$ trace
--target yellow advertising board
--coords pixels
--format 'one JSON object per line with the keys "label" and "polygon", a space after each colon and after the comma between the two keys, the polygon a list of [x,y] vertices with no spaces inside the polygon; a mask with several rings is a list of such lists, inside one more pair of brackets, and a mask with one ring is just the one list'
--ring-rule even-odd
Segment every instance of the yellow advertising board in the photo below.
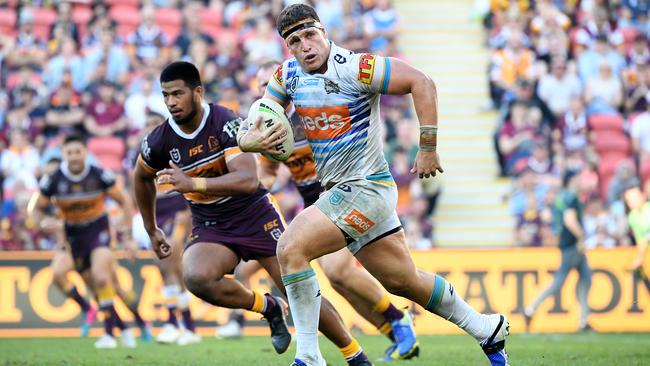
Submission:
{"label": "yellow advertising board", "polygon": [[[457,292],[479,311],[504,313],[510,318],[512,332],[524,331],[522,308],[531,303],[538,293],[551,283],[553,272],[559,267],[560,251],[552,248],[535,249],[471,250],[436,250],[411,252],[416,265],[423,270],[442,274],[453,284]],[[79,307],[72,301],[63,297],[51,282],[50,253],[34,252],[0,252],[0,337],[33,336],[76,336],[81,322]],[[589,304],[592,311],[590,323],[596,330],[606,332],[650,332],[650,281],[632,273],[628,268],[636,253],[633,248],[589,250],[588,256],[593,275]],[[161,294],[162,279],[149,254],[143,252],[135,263],[121,260],[118,275],[121,287],[135,290],[139,296],[139,310],[144,318],[159,326],[166,318],[167,314]],[[533,321],[532,332],[574,332],[578,323],[578,308],[575,296],[576,273],[571,273],[561,293],[544,301]],[[332,290],[323,275],[319,272],[322,293],[334,303],[347,324],[372,333],[377,331],[353,311],[347,302]],[[191,305],[197,324],[205,333],[211,332],[214,326],[227,320],[227,312],[194,298]],[[417,307],[416,327],[419,334],[446,334],[460,332],[455,326]],[[266,327],[257,314],[248,313],[249,334],[266,332]],[[271,291],[271,282],[261,271],[253,277],[252,285],[261,291]],[[86,289],[77,273],[71,273],[70,277],[83,295]],[[132,317],[124,305],[118,302],[117,310],[124,319],[130,321]],[[404,307],[413,305],[408,301],[394,296],[395,304]],[[96,324],[93,334],[100,334],[100,324]]]}

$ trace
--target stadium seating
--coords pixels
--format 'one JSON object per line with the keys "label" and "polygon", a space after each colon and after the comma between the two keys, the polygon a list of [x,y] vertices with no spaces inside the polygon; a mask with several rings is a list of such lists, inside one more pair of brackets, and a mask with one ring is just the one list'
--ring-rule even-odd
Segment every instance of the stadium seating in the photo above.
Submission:
{"label": "stadium seating", "polygon": [[160,27],[161,31],[167,35],[170,40],[175,40],[182,30],[183,21],[181,12],[177,9],[169,8],[160,8],[156,10],[155,16],[157,25]]}
{"label": "stadium seating", "polygon": [[34,26],[34,33],[36,37],[46,42],[49,38],[51,26],[55,22],[57,18],[57,14],[55,10],[46,8],[32,8],[31,11],[33,16]]}
{"label": "stadium seating", "polygon": [[596,114],[589,117],[588,123],[591,130],[597,131],[601,131],[605,130],[610,131],[624,131],[624,120],[622,116],[618,114]]}
{"label": "stadium seating", "polygon": [[0,10],[0,34],[7,36],[12,36],[17,32],[15,31],[17,18],[16,13],[13,9],[8,9],[4,8]]}
{"label": "stadium seating", "polygon": [[599,155],[608,155],[613,153],[631,156],[632,152],[632,145],[629,138],[623,132],[617,131],[602,130],[594,132],[594,146]]}
{"label": "stadium seating", "polygon": [[124,39],[125,39],[132,33],[137,29],[140,24],[140,15],[139,8],[134,6],[126,5],[116,5],[111,7],[109,11],[109,15],[117,24],[118,29],[117,30],[118,34]]}
{"label": "stadium seating", "polygon": [[219,37],[222,32],[223,15],[221,11],[214,9],[209,8],[205,8],[200,11],[201,23],[202,31],[206,33],[215,38]]}
{"label": "stadium seating", "polygon": [[104,168],[108,169],[115,172],[121,172],[122,168],[122,160],[124,157],[126,150],[126,146],[124,140],[119,137],[109,136],[111,137],[96,137],[88,140],[88,150],[94,155]]}
{"label": "stadium seating", "polygon": [[606,200],[610,181],[614,175],[617,167],[620,162],[630,158],[625,154],[612,153],[600,157],[598,168],[598,172],[600,185],[600,193],[603,200]]}

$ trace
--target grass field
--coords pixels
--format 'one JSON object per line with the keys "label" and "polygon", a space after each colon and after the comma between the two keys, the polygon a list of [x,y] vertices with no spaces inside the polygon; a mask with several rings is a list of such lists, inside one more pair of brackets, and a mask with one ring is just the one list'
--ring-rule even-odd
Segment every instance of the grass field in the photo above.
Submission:
{"label": "grass field", "polygon": [[[275,355],[267,337],[248,337],[237,340],[221,340],[207,336],[201,344],[182,347],[151,344],[140,344],[137,349],[95,350],[93,346],[94,339],[63,338],[37,339],[0,339],[0,365],[6,366],[11,365],[211,365],[238,366],[249,365],[262,366],[273,365],[288,366],[295,351],[295,344],[282,356]],[[650,365],[650,334],[563,334],[559,335],[514,335],[509,338],[508,348],[513,366],[551,365],[625,366]],[[399,362],[395,364],[417,366],[486,365],[487,361],[472,340],[463,336],[420,336],[422,351],[419,359]],[[359,336],[360,341],[371,357],[377,358],[387,345],[387,340],[378,336]],[[322,340],[321,345],[325,356],[331,366],[346,365],[339,353],[329,342]]]}

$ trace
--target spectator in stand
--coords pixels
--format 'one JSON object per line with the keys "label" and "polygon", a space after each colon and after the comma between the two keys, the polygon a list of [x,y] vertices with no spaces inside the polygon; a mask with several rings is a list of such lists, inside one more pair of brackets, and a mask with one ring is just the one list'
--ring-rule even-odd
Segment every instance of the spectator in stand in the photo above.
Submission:
{"label": "spectator in stand", "polygon": [[638,65],[638,66],[632,69],[628,69],[625,74],[625,110],[628,116],[632,114],[645,111],[647,107],[646,95],[650,90],[650,67]]}
{"label": "spectator in stand", "polygon": [[61,86],[51,94],[49,104],[48,110],[45,116],[45,125],[44,134],[47,139],[62,134],[77,133],[81,133],[85,132],[83,125],[84,117],[84,111],[81,104],[81,96],[73,89],[70,73],[65,73],[63,79]]}
{"label": "spectator in stand", "polygon": [[13,108],[7,113],[7,119],[10,123],[7,124],[9,128],[19,128],[29,133],[30,139],[38,147],[42,147],[41,134],[44,125],[45,109],[41,104],[35,90],[29,86],[24,85],[17,89],[17,97],[14,98]]}
{"label": "spectator in stand", "polygon": [[140,90],[130,95],[124,104],[125,115],[129,123],[129,130],[134,132],[139,131],[145,127],[148,111],[154,112],[163,116],[167,116],[168,112],[161,93],[155,92],[153,86],[159,81],[151,77],[143,80]]}
{"label": "spectator in stand", "polygon": [[72,85],[76,91],[82,91],[85,86],[86,80],[84,71],[82,58],[77,55],[76,44],[72,38],[67,37],[62,39],[59,46],[58,52],[47,64],[43,72],[43,79],[50,91],[56,90],[61,84],[64,73],[69,72],[72,77]]}
{"label": "spectator in stand", "polygon": [[634,39],[633,45],[628,52],[626,60],[629,67],[647,66],[650,62],[650,51],[648,48],[648,40],[645,35],[641,34],[637,34]]}
{"label": "spectator in stand", "polygon": [[96,46],[89,50],[84,60],[84,68],[87,79],[87,83],[91,80],[97,80],[93,76],[101,62],[105,62],[106,66],[106,79],[113,82],[123,85],[127,84],[128,73],[129,69],[129,59],[127,54],[121,46],[116,43],[115,28],[104,29],[101,35],[101,42]]}
{"label": "spectator in stand", "polygon": [[410,171],[411,167],[406,152],[402,149],[398,149],[394,154],[392,163],[390,167],[390,171],[397,185],[398,197],[396,209],[399,216],[402,217],[406,215],[410,209],[411,203],[411,185],[415,180],[415,176]]}
{"label": "spectator in stand", "polygon": [[[402,117],[396,121],[397,125],[395,128],[395,136],[385,145],[385,152],[386,158],[389,164],[393,164],[394,157],[397,151],[401,151],[406,154],[407,161],[413,161],[419,149],[415,142],[417,137],[414,128],[415,124],[410,120]],[[400,113],[398,109],[393,109],[396,113]]]}
{"label": "spectator in stand", "polygon": [[558,121],[552,135],[553,140],[562,151],[571,152],[579,152],[584,150],[588,144],[588,133],[587,118],[582,100],[580,96],[574,96],[570,101],[570,105],[569,109]]}
{"label": "spectator in stand", "polygon": [[4,179],[3,182],[3,197],[6,199],[14,196],[14,187],[17,182],[21,182],[24,187],[29,190],[35,190],[38,185],[36,177],[39,176],[39,153],[30,143],[26,132],[19,129],[14,129],[10,132],[9,145],[8,149],[3,150],[0,156],[0,165]]}
{"label": "spectator in stand", "polygon": [[623,193],[628,187],[639,186],[640,182],[637,176],[633,161],[626,159],[620,161],[616,167],[615,173],[611,180],[610,180],[607,192],[607,202],[610,206],[616,202],[623,200]]}
{"label": "spectator in stand", "polygon": [[[551,53],[558,53],[558,50],[563,49],[565,54],[568,49],[569,40],[566,31],[570,25],[570,18],[560,11],[554,4],[542,2],[538,4],[537,13],[539,14],[532,20],[530,26],[533,36],[534,49],[538,59],[544,60],[547,64],[551,64]],[[562,48],[555,48],[558,44]]]}
{"label": "spectator in stand", "polygon": [[92,49],[101,45],[103,35],[107,30],[114,29],[116,26],[115,22],[108,17],[108,10],[107,5],[103,2],[98,2],[93,5],[93,13],[88,25],[87,34],[82,41],[82,50]]}
{"label": "spectator in stand", "polygon": [[346,14],[343,20],[343,28],[340,43],[341,46],[354,52],[363,52],[367,50],[369,41],[365,36],[362,28],[356,18],[350,14]]}
{"label": "spectator in stand", "polygon": [[510,205],[511,211],[515,217],[519,217],[525,213],[527,209],[531,204],[530,199],[534,198],[535,206],[537,210],[543,208],[546,196],[551,188],[551,186],[545,182],[539,181],[537,179],[537,174],[530,169],[526,168],[519,173],[518,178],[514,182],[513,190],[510,196]]}
{"label": "spectator in stand", "polygon": [[60,1],[57,5],[57,17],[56,21],[52,24],[50,30],[50,35],[55,33],[54,29],[58,29],[61,31],[65,38],[71,38],[75,43],[75,45],[80,45],[80,37],[79,30],[77,26],[72,19],[72,3],[67,1]]}
{"label": "spectator in stand", "polygon": [[34,32],[34,20],[32,12],[30,8],[25,7],[20,12],[18,33],[13,46],[7,55],[7,62],[12,70],[16,70],[22,66],[27,66],[36,70],[41,70],[42,66],[46,63],[47,57],[47,52],[45,43],[37,38]]}
{"label": "spectator in stand", "polygon": [[132,68],[137,70],[155,65],[166,65],[169,55],[169,41],[167,37],[155,23],[155,7],[146,5],[142,7],[140,14],[141,18],[141,25],[129,36],[127,41],[128,45],[127,50]]}
{"label": "spectator in stand", "polygon": [[278,60],[283,58],[283,49],[277,36],[273,29],[271,22],[265,18],[259,18],[256,22],[252,36],[245,41],[244,40],[243,48],[246,54],[246,61],[248,66],[256,70],[261,61],[271,59]]}
{"label": "spectator in stand", "polygon": [[587,114],[604,113],[615,114],[623,104],[623,86],[617,74],[614,74],[611,66],[608,62],[602,61],[599,67],[599,71],[597,75],[587,79],[585,90],[585,100],[587,104]]}
{"label": "spectator in stand", "polygon": [[500,133],[498,142],[500,150],[503,154],[507,173],[513,173],[515,166],[520,159],[525,159],[529,157],[532,151],[532,147],[536,139],[541,139],[541,137],[535,129],[531,125],[529,120],[526,106],[522,103],[516,103],[512,108],[510,121],[507,121]]}
{"label": "spectator in stand", "polygon": [[535,195],[530,192],[526,197],[526,203],[525,210],[517,216],[516,220],[517,220],[515,236],[515,245],[524,247],[541,246],[542,244],[542,233],[543,223],[540,208],[539,210],[537,199]]}
{"label": "spectator in stand", "polygon": [[537,90],[540,99],[548,106],[556,120],[569,110],[571,98],[581,95],[581,84],[579,79],[576,75],[567,72],[567,64],[566,60],[558,59],[554,59],[551,64],[551,72],[545,75],[540,79]]}
{"label": "spectator in stand", "polygon": [[650,91],[648,91],[645,96],[646,104],[646,111],[642,113],[634,119],[631,129],[631,133],[633,148],[637,157],[642,161],[650,160]]}
{"label": "spectator in stand", "polygon": [[221,79],[231,77],[237,73],[243,68],[243,63],[240,50],[238,48],[237,40],[232,37],[222,37],[217,40],[217,45],[218,49],[215,61],[218,69],[218,78]]}
{"label": "spectator in stand", "polygon": [[127,121],[124,115],[124,107],[116,98],[116,94],[115,85],[108,80],[99,85],[98,93],[86,107],[86,116],[84,120],[84,125],[87,132],[90,136],[98,137],[113,136],[115,135],[125,137],[128,126]]}
{"label": "spectator in stand", "polygon": [[189,54],[190,47],[196,40],[201,40],[207,44],[208,48],[212,48],[214,45],[214,39],[209,34],[205,33],[201,30],[201,20],[200,13],[202,9],[202,5],[198,2],[194,1],[186,6],[183,11],[183,30],[176,39],[174,43],[174,47],[172,53],[174,59],[178,59]]}
{"label": "spectator in stand", "polygon": [[399,33],[400,21],[397,12],[392,6],[390,0],[377,0],[374,8],[363,16],[364,31],[370,40],[369,48],[371,52],[376,53],[381,51],[387,46],[389,39],[397,37]]}
{"label": "spectator in stand", "polygon": [[584,244],[586,249],[590,249],[599,247],[608,248],[612,248],[617,244],[613,235],[609,232],[614,229],[607,211],[605,208],[601,199],[596,197],[586,201],[583,220],[584,234],[585,235]]}
{"label": "spectator in stand", "polygon": [[344,28],[344,17],[343,0],[315,0],[315,8],[316,12],[319,16],[321,22],[328,31],[328,35],[336,42],[340,39]]}
{"label": "spectator in stand", "polygon": [[523,35],[519,32],[513,32],[507,42],[506,47],[495,52],[491,59],[490,82],[490,93],[492,101],[495,106],[500,106],[505,92],[514,89],[517,80],[525,80],[531,78],[532,67],[535,57],[532,51],[525,48],[523,42]]}
{"label": "spectator in stand", "polygon": [[220,91],[219,99],[218,103],[223,106],[231,110],[237,114],[239,114],[241,105],[239,99],[237,86],[235,82],[232,78],[226,78],[219,83]]}
{"label": "spectator in stand", "polygon": [[578,59],[578,68],[581,79],[585,82],[598,75],[601,71],[603,62],[607,62],[613,75],[620,75],[625,66],[625,59],[609,45],[607,35],[601,34],[596,37],[595,41],[590,49],[583,52]]}

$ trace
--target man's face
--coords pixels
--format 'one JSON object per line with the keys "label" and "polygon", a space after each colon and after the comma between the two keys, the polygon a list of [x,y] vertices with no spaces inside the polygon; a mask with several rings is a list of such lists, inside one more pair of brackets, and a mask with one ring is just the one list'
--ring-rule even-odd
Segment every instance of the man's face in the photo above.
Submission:
{"label": "man's face", "polygon": [[185,124],[192,120],[195,115],[200,104],[202,87],[198,86],[193,90],[181,79],[171,81],[162,83],[163,95],[166,106],[175,122],[179,125]]}
{"label": "man's face", "polygon": [[274,67],[264,68],[261,69],[257,72],[256,77],[258,84],[258,96],[261,97],[264,95],[267,86],[269,81],[273,74],[275,66]]}
{"label": "man's face", "polygon": [[87,151],[85,145],[81,142],[77,141],[73,141],[68,143],[63,146],[62,152],[64,161],[67,161],[69,171],[74,174],[79,174],[84,170],[85,166],[85,162]]}
{"label": "man's face", "polygon": [[[326,37],[326,32],[322,29],[314,27],[302,29],[289,35],[285,41],[291,53],[297,60],[305,72],[314,72],[319,70],[326,64],[329,53],[329,43]],[[289,29],[301,24],[315,21],[311,19],[305,19],[286,28]]]}

